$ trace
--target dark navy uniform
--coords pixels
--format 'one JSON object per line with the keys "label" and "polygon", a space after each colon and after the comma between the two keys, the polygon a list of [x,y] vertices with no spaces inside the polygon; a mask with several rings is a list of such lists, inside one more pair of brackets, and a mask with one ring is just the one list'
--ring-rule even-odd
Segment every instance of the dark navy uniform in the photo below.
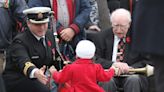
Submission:
{"label": "dark navy uniform", "polygon": [[55,53],[55,45],[54,38],[52,33],[48,31],[45,37],[46,41],[46,49],[48,50],[45,50],[41,43],[37,40],[31,32],[27,29],[25,32],[21,33],[18,35],[16,37],[13,41],[13,42],[8,52],[6,68],[3,74],[3,75],[7,90],[7,92],[49,92],[48,88],[42,84],[36,79],[30,79],[29,76],[32,70],[37,67],[37,68],[41,68],[44,65],[49,66],[54,65],[58,65],[56,64],[55,63],[55,59],[54,61],[53,56]]}

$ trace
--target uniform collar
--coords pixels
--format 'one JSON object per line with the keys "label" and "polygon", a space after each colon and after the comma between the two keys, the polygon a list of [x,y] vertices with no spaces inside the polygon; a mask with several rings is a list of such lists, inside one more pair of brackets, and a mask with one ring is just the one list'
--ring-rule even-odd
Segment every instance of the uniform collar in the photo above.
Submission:
{"label": "uniform collar", "polygon": [[41,37],[40,37],[36,35],[32,32],[31,32],[38,41],[42,38],[46,39],[45,38],[45,35]]}

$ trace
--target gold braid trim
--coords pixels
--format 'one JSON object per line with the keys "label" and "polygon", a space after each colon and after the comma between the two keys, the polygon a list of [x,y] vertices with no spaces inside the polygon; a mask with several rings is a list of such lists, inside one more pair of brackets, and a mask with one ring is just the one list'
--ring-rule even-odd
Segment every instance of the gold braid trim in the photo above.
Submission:
{"label": "gold braid trim", "polygon": [[26,62],[25,65],[24,69],[23,70],[24,74],[27,75],[27,70],[32,66],[36,66],[34,64],[30,62]]}

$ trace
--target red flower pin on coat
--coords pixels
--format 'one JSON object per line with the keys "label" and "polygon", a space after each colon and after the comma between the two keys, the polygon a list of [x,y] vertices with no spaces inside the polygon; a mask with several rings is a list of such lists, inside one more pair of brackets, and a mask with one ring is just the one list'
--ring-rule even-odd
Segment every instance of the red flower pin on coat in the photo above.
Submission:
{"label": "red flower pin on coat", "polygon": [[126,37],[126,43],[128,43],[128,45],[131,41],[130,37],[128,37],[130,36]]}
{"label": "red flower pin on coat", "polygon": [[52,45],[51,41],[48,41],[47,43],[50,48]]}

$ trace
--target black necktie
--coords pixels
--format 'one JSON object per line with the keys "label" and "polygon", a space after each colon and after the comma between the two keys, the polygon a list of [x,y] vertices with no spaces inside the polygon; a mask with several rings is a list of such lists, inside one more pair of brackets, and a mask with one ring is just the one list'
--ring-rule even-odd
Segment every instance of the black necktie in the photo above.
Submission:
{"label": "black necktie", "polygon": [[118,44],[118,48],[116,60],[118,62],[123,62],[124,55],[125,45],[125,41],[124,43],[123,39],[120,39],[119,43]]}
{"label": "black necktie", "polygon": [[42,37],[41,39],[40,37],[39,43],[42,43],[40,44],[44,54],[45,54],[45,57],[44,58],[46,59],[45,64],[47,64],[47,65],[51,63],[51,49],[48,45],[47,43],[47,39]]}
{"label": "black necktie", "polygon": [[44,37],[40,38],[39,42],[45,47],[44,42],[44,38],[42,38]]}
{"label": "black necktie", "polygon": [[45,38],[41,37],[43,38],[40,38],[39,42],[41,43],[44,50],[47,56],[47,50],[48,52],[45,40]]}

